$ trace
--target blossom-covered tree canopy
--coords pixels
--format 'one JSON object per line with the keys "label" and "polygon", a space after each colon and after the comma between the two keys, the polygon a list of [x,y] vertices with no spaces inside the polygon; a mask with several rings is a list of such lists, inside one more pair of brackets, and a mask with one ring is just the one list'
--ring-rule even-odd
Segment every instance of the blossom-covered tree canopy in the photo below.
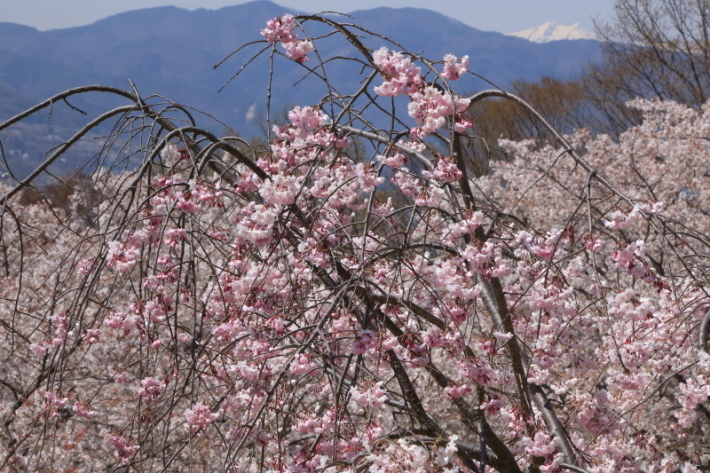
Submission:
{"label": "blossom-covered tree canopy", "polygon": [[[0,132],[68,97],[92,91],[110,92],[130,102],[97,118],[54,151],[43,166],[23,180],[2,182],[0,313],[0,472],[100,471],[345,472],[698,472],[710,469],[710,372],[707,273],[710,251],[710,108],[692,109],[670,102],[636,100],[632,104],[646,119],[616,140],[582,130],[551,143],[501,142],[509,160],[490,162],[485,176],[474,177],[466,148],[476,134],[470,105],[493,96],[528,106],[516,97],[496,89],[465,97],[454,91],[455,80],[468,73],[469,56],[426,59],[376,35],[330,17],[286,15],[269,21],[261,33],[272,61],[293,60],[300,64],[308,80],[326,80],[327,70],[342,61],[358,61],[363,82],[358,90],[341,90],[333,83],[321,103],[297,105],[288,114],[288,123],[271,123],[271,140],[264,150],[237,136],[218,137],[196,125],[183,107],[113,88],[95,86],[69,90],[0,125]],[[31,205],[21,199],[48,166],[92,128],[113,119],[113,132],[99,157],[102,164],[127,151],[143,159],[135,170],[98,166],[86,185],[74,187],[70,204],[60,209],[43,199]],[[337,35],[357,52],[352,57],[315,58],[318,42]],[[330,33],[299,39],[309,21],[326,25]],[[379,40],[379,50],[364,45]]]}

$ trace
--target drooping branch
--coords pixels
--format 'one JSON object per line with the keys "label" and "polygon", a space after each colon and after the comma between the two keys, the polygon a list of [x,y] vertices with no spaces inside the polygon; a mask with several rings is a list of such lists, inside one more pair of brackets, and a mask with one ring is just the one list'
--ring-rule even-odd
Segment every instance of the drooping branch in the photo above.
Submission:
{"label": "drooping branch", "polygon": [[576,454],[567,433],[552,407],[548,398],[540,386],[527,382],[527,369],[525,356],[518,342],[499,279],[494,278],[489,283],[484,276],[479,275],[479,285],[482,289],[482,297],[487,310],[496,325],[512,336],[507,343],[508,349],[511,355],[511,360],[517,383],[524,397],[522,402],[529,402],[527,396],[531,397],[535,406],[541,414],[550,432],[558,439],[560,447],[567,463],[576,464]]}
{"label": "drooping branch", "polygon": [[138,98],[133,94],[119,88],[107,86],[92,85],[90,86],[84,86],[70,89],[60,93],[24,111],[0,124],[0,131],[1,131],[18,122],[32,115],[41,110],[51,106],[56,103],[74,95],[92,92],[110,93],[121,96],[135,103],[139,102]]}
{"label": "drooping branch", "polygon": [[507,92],[500,90],[485,90],[470,97],[470,104],[472,105],[479,101],[493,97],[502,98],[513,101],[524,108],[536,118],[555,138],[564,148],[567,153],[584,169],[606,187],[633,207],[633,202],[595,169],[587,160],[580,156],[565,138],[553,127],[547,121],[540,113],[521,98]]}
{"label": "drooping branch", "polygon": [[710,352],[710,347],[708,343],[710,339],[710,311],[707,312],[703,318],[700,326],[699,335],[699,347],[706,352]]}
{"label": "drooping branch", "polygon": [[[91,130],[107,120],[117,115],[125,114],[137,109],[136,105],[130,105],[117,108],[105,113],[91,121],[64,143],[55,151],[40,165],[24,179],[3,195],[0,199],[0,206],[4,206],[7,201],[37,178],[40,175],[53,163],[77,142]],[[2,129],[2,125],[0,125],[0,130]]]}

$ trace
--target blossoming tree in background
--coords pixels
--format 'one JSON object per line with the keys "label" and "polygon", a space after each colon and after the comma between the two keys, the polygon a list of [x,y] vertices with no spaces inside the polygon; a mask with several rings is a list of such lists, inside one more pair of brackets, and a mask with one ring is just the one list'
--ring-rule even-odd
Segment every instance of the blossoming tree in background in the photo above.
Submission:
{"label": "blossoming tree in background", "polygon": [[550,146],[505,141],[510,160],[489,163],[490,173],[474,179],[465,147],[475,134],[468,107],[492,96],[527,104],[502,91],[485,91],[468,98],[457,95],[448,85],[468,72],[468,57],[433,62],[388,43],[373,51],[360,41],[371,33],[323,16],[271,19],[262,33],[272,52],[300,63],[311,78],[326,78],[330,58],[312,61],[319,39],[298,39],[302,24],[319,21],[355,48],[363,74],[359,90],[332,92],[318,104],[301,104],[289,112],[288,123],[275,124],[269,149],[259,151],[238,136],[220,138],[196,126],[182,107],[103,86],[70,90],[0,125],[0,131],[66,97],[95,90],[118,94],[131,102],[95,119],[47,158],[48,165],[99,122],[119,117],[101,158],[105,160],[130,146],[143,159],[140,168],[121,172],[99,167],[88,186],[75,188],[70,207],[59,210],[43,202],[26,206],[19,198],[47,166],[19,182],[2,183],[0,318],[0,471],[23,471],[433,472],[704,471],[710,466],[707,438],[710,434],[707,276],[710,223],[707,204],[710,114],[666,102],[636,102],[646,121],[615,141],[581,131]]}

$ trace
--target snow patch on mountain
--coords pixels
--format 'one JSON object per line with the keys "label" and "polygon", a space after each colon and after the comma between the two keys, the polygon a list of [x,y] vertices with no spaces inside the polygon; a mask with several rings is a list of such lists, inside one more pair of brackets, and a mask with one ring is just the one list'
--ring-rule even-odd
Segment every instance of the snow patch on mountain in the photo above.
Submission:
{"label": "snow patch on mountain", "polygon": [[522,31],[508,34],[510,36],[516,36],[533,42],[542,43],[559,40],[596,39],[595,35],[581,27],[576,23],[570,26],[558,25],[552,22],[547,22],[542,25]]}

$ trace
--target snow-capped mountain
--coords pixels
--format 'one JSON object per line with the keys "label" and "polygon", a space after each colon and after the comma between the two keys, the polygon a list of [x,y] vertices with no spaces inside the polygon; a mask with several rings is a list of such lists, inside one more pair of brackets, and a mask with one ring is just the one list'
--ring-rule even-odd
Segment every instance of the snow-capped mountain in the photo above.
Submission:
{"label": "snow-capped mountain", "polygon": [[596,39],[594,34],[580,27],[578,23],[568,26],[558,25],[552,22],[548,22],[536,27],[518,32],[507,34],[510,36],[514,36],[526,39],[533,42],[542,43],[559,40],[595,39]]}

